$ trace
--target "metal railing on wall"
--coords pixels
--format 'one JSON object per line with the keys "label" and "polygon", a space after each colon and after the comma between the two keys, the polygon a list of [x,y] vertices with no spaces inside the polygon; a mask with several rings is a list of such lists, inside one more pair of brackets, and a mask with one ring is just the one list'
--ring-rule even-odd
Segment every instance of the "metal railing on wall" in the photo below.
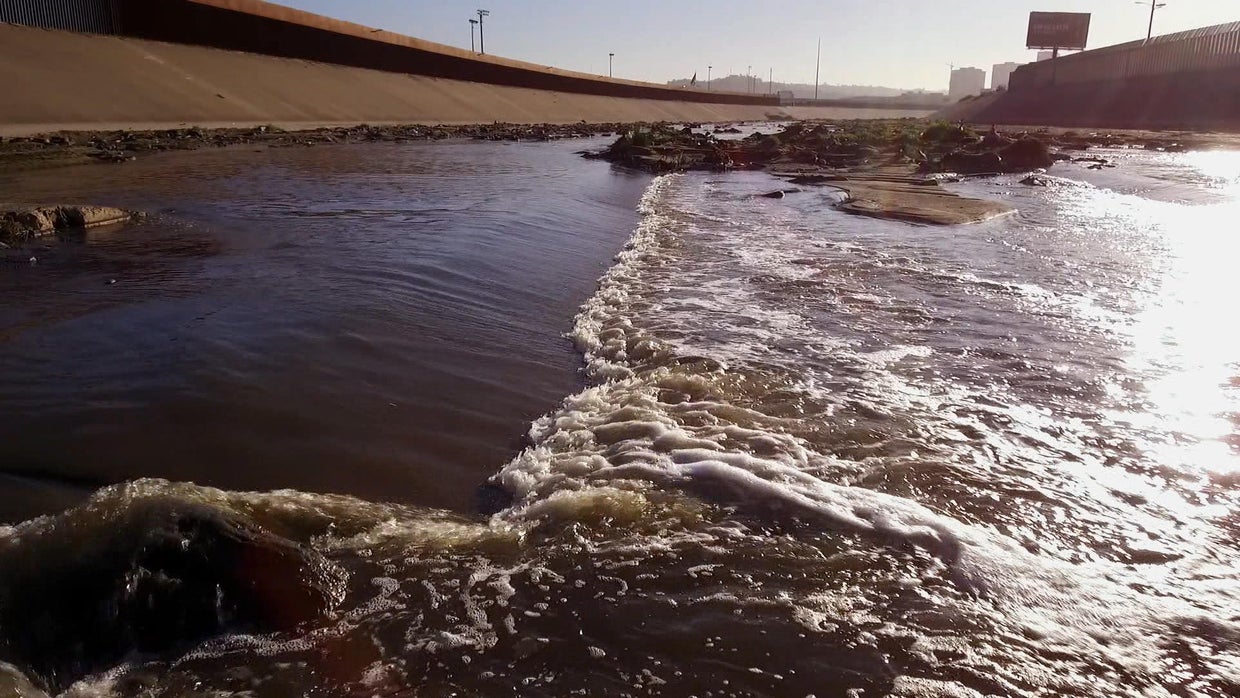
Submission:
{"label": "metal railing on wall", "polygon": [[51,29],[58,29],[91,33],[112,34],[118,31],[118,12],[115,0],[0,0],[0,22],[4,22]]}
{"label": "metal railing on wall", "polygon": [[1055,60],[1023,66],[1012,74],[1009,90],[1101,81],[1112,81],[1198,71],[1205,71],[1240,67],[1240,22],[1192,30],[1154,38],[1149,41],[1141,40],[1066,56]]}

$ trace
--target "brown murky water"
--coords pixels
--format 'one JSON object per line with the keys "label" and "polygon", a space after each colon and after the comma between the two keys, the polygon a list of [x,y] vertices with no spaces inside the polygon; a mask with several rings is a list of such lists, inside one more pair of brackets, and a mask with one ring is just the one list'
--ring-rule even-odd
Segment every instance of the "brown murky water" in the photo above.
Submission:
{"label": "brown murky water", "polygon": [[[171,209],[138,229],[48,248],[35,267],[5,268],[3,434],[0,458],[17,493],[88,491],[94,483],[157,476],[99,491],[78,510],[0,529],[0,561],[25,560],[25,577],[0,565],[0,585],[38,576],[28,561],[98,545],[154,508],[218,511],[308,547],[337,591],[328,614],[279,632],[244,627],[171,653],[141,654],[70,683],[69,695],[240,695],[1095,696],[1232,696],[1240,692],[1240,356],[1230,318],[1237,287],[1232,223],[1240,212],[1240,156],[1114,152],[1115,171],[1057,166],[1055,187],[1022,187],[1011,177],[959,185],[965,192],[1008,199],[1020,213],[976,227],[929,228],[843,216],[818,189],[770,201],[765,174],[634,177],[571,156],[574,147],[453,144],[252,154],[227,152],[137,164],[124,184],[83,173],[81,196],[116,191],[117,203]],[[490,477],[488,514],[473,506],[475,486]],[[8,512],[34,508],[32,494],[8,494]]]}
{"label": "brown murky water", "polygon": [[[109,201],[154,213],[146,223],[32,251],[39,263],[0,266],[5,302],[0,311],[0,411],[0,478],[60,502],[99,486],[140,477],[160,477],[236,489],[300,488],[473,511],[475,487],[520,448],[528,423],[579,386],[579,357],[562,335],[633,227],[646,178],[583,165],[569,153],[576,143],[546,146],[474,144],[204,152],[152,158],[126,165],[27,175],[0,184],[9,199]],[[9,520],[30,516],[32,502],[7,500],[0,507]],[[62,485],[77,491],[56,497]]]}

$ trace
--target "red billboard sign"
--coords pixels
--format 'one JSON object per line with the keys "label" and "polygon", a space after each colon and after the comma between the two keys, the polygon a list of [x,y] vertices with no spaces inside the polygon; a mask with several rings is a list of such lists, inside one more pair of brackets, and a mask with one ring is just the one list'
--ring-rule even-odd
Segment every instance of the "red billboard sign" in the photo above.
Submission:
{"label": "red billboard sign", "polygon": [[1031,12],[1030,16],[1026,46],[1030,49],[1051,49],[1082,50],[1086,48],[1091,18],[1090,13]]}

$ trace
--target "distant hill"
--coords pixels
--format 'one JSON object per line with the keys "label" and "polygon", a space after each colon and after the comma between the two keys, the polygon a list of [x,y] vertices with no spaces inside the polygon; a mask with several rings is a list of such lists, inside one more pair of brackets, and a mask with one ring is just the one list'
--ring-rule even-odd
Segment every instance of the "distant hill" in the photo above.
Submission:
{"label": "distant hill", "polygon": [[[819,86],[818,97],[822,99],[843,99],[861,97],[897,97],[904,94],[906,90],[877,86],[845,85],[824,85]],[[792,84],[776,82],[768,86],[766,80],[754,77],[752,84],[752,91],[763,94],[768,92],[792,91],[797,98],[814,98],[814,85],[797,83]],[[712,90],[735,92],[751,92],[751,79],[744,75],[731,75],[724,77],[713,77],[710,86]],[[691,78],[668,81],[667,85],[679,87],[690,87]],[[706,76],[699,73],[696,87],[704,90],[706,86]]]}

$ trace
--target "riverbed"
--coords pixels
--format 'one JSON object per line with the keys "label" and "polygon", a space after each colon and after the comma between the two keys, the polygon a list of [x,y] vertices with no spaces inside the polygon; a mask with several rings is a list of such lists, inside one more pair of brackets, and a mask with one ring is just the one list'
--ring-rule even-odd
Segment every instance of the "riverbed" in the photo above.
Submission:
{"label": "riverbed", "polygon": [[101,540],[145,506],[209,507],[313,549],[343,582],[333,609],[312,623],[277,633],[237,629],[170,655],[136,656],[71,682],[68,695],[322,695],[1013,696],[1228,696],[1240,692],[1240,357],[1229,318],[1237,289],[1232,223],[1240,212],[1240,155],[1106,150],[1114,170],[1057,164],[1048,186],[1026,187],[1013,175],[950,185],[964,195],[1001,200],[1018,212],[976,225],[932,227],[846,215],[826,188],[764,199],[776,180],[762,173],[643,176],[573,155],[586,144],[447,143],[205,151],[26,176],[0,184],[28,199],[65,198],[150,211],[144,223],[37,246],[33,262],[0,268],[0,477],[1,559]]}

